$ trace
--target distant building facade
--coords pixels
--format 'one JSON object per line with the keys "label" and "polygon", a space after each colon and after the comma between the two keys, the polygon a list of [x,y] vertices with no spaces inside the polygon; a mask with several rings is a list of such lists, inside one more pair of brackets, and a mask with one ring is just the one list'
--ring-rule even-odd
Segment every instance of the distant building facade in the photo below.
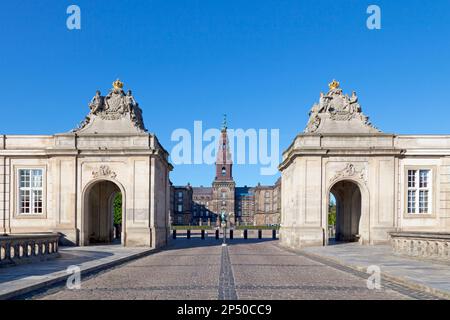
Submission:
{"label": "distant building facade", "polygon": [[215,166],[215,176],[211,187],[193,187],[189,185],[185,186],[171,186],[171,220],[174,225],[210,225],[215,226],[219,224],[219,215],[224,212],[229,215],[230,225],[268,225],[279,224],[281,211],[281,182],[280,178],[274,186],[265,186],[259,185],[255,187],[236,187],[232,172],[233,165],[227,132],[226,120],[223,122]]}

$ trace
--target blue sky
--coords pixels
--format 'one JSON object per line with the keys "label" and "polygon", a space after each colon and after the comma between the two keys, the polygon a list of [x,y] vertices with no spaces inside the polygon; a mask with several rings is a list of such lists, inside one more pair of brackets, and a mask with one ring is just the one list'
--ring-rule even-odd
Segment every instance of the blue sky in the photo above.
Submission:
{"label": "blue sky", "polygon": [[[223,112],[228,114],[231,128],[280,129],[280,151],[286,149],[296,135],[304,129],[309,109],[333,78],[339,80],[345,92],[357,91],[363,109],[375,125],[385,132],[429,134],[449,134],[450,50],[450,0],[376,1],[350,0],[283,1],[201,0],[115,1],[111,0],[33,1],[4,1],[0,10],[0,83],[1,101],[0,134],[50,134],[68,131],[83,119],[88,110],[87,104],[99,88],[105,94],[117,77],[124,81],[126,89],[131,89],[143,109],[147,128],[156,135],[169,152],[175,143],[170,141],[171,132],[178,128],[193,129],[194,120],[202,120],[205,128],[220,127]],[[207,165],[175,166],[170,178],[176,184],[209,185],[214,177],[214,168]],[[240,186],[274,182],[278,176],[260,176],[260,167],[256,165],[239,165],[234,168],[235,179]],[[380,5],[382,12],[382,29],[373,31],[366,29],[366,9],[371,4]],[[66,27],[66,7],[76,3],[81,9],[81,30],[70,31]]]}

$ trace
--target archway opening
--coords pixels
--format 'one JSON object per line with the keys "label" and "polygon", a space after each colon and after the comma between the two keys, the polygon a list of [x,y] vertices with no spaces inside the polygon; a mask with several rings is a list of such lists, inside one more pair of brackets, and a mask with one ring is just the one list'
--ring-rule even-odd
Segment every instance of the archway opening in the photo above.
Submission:
{"label": "archway opening", "polygon": [[328,226],[329,242],[357,242],[360,238],[360,225],[362,204],[361,199],[361,191],[357,184],[351,181],[344,180],[336,183],[330,190],[330,195],[328,219]]}
{"label": "archway opening", "polygon": [[85,244],[89,245],[100,244],[110,244],[115,243],[120,244],[122,239],[122,221],[123,211],[122,194],[120,189],[114,182],[103,180],[94,184],[87,189],[85,197]]}

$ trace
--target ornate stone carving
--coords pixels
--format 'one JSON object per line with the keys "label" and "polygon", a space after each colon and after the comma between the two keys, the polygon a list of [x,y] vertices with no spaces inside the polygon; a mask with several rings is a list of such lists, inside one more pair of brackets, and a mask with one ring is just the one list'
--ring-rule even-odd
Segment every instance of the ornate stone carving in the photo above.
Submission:
{"label": "ornate stone carving", "polygon": [[98,169],[93,171],[92,174],[93,177],[96,178],[106,177],[113,178],[113,179],[116,178],[116,173],[109,168],[109,166],[105,165],[101,165]]}
{"label": "ornate stone carving", "polygon": [[314,104],[309,114],[309,120],[304,133],[313,133],[317,132],[323,120],[327,118],[332,121],[339,122],[354,120],[361,122],[362,126],[367,127],[368,131],[375,132],[379,132],[379,130],[372,126],[367,116],[362,113],[361,107],[358,102],[358,97],[354,91],[350,97],[348,95],[344,95],[339,83],[333,79],[333,82],[329,84],[329,90],[327,94],[321,93],[319,102],[318,104]]}
{"label": "ornate stone carving", "polygon": [[347,163],[344,169],[341,170],[336,173],[330,180],[331,183],[339,179],[344,178],[357,178],[366,182],[366,176],[365,169],[358,170],[356,169],[354,164],[350,163]]}
{"label": "ornate stone carving", "polygon": [[439,259],[450,260],[450,253],[449,249],[450,245],[450,234],[440,233],[414,232],[390,232],[392,246],[394,253],[411,256],[419,258]]}
{"label": "ornate stone carving", "polygon": [[123,90],[123,84],[120,80],[116,80],[113,84],[113,87],[106,96],[101,96],[100,91],[97,91],[89,104],[90,112],[86,117],[84,121],[80,123],[77,129],[72,131],[76,132],[84,128],[97,117],[103,120],[119,120],[123,118],[128,117],[134,126],[144,133],[146,131],[142,116],[142,111],[133,96],[131,90],[130,90],[125,94]]}

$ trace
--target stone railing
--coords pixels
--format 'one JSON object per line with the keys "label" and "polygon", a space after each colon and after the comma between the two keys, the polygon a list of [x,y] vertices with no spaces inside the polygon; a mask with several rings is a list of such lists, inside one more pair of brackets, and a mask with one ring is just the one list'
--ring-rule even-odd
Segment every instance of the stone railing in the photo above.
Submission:
{"label": "stone railing", "polygon": [[450,233],[415,232],[394,232],[390,233],[392,248],[393,246],[394,253],[415,257],[433,259],[438,259],[450,261]]}
{"label": "stone railing", "polygon": [[43,233],[41,234],[15,234],[4,236],[0,236],[0,266],[14,265],[24,263],[49,259],[54,258],[58,256],[58,248],[59,234],[53,233],[49,233],[47,234]]}

